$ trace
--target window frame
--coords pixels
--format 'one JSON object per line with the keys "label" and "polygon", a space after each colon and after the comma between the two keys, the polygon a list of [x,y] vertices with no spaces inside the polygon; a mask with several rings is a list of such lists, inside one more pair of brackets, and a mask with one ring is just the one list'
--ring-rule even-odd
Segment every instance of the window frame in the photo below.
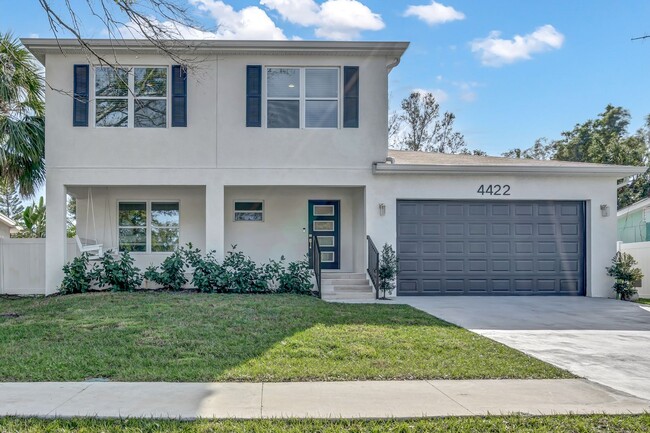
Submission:
{"label": "window frame", "polygon": [[[89,110],[92,117],[92,124],[94,128],[111,130],[112,129],[118,130],[123,129],[162,130],[170,128],[171,116],[171,65],[167,64],[163,65],[124,65],[119,68],[127,70],[128,84],[128,91],[125,97],[121,96],[117,97],[113,96],[108,97],[96,95],[96,71],[100,68],[107,68],[112,69],[110,66],[92,65],[90,75],[91,98],[92,104],[90,104]],[[165,97],[144,96],[135,96],[135,68],[164,68],[166,71],[166,93]],[[165,127],[135,127],[135,99],[149,99],[166,100],[165,109]],[[123,100],[127,98],[127,127],[104,126],[97,125],[97,99]]]}
{"label": "window frame", "polygon": [[[320,65],[301,66],[291,65],[263,65],[262,93],[263,102],[262,107],[262,124],[265,129],[292,130],[336,130],[342,128],[343,88],[342,66]],[[268,73],[270,69],[298,69],[300,78],[300,92],[298,98],[284,97],[268,97]],[[337,71],[337,98],[317,97],[306,97],[306,69],[328,69]],[[268,100],[275,101],[288,101],[299,100],[299,124],[298,128],[273,128],[268,127]],[[306,127],[306,101],[333,101],[337,102],[337,127]]]}
{"label": "window frame", "polygon": [[[265,214],[266,212],[265,201],[261,199],[233,199],[232,216],[234,223],[261,223],[265,222]],[[262,207],[262,211],[236,211],[236,203],[261,203]],[[261,214],[261,220],[238,220],[236,217],[237,212],[242,213],[257,213]]]}
{"label": "window frame", "polygon": [[[116,225],[117,229],[116,234],[116,240],[115,244],[118,252],[123,253],[120,249],[120,234],[119,232],[121,228],[134,228],[129,226],[120,226],[119,217],[119,207],[121,203],[146,203],[146,222],[145,226],[140,226],[135,228],[146,228],[146,246],[145,251],[137,251],[129,252],[129,254],[141,255],[142,254],[167,255],[171,254],[175,251],[152,251],[152,230],[154,227],[152,224],[152,203],[174,203],[178,204],[178,209],[179,217],[178,226],[175,227],[161,227],[165,228],[178,229],[178,239],[179,237],[178,247],[181,246],[182,227],[181,213],[182,201],[178,199],[117,199],[116,204]],[[157,228],[162,228],[157,226]]]}

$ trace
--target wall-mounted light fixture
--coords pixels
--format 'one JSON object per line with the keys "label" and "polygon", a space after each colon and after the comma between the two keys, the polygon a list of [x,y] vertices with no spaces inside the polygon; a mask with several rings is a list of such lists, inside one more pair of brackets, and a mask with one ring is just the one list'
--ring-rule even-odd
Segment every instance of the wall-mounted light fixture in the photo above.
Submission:
{"label": "wall-mounted light fixture", "polygon": [[601,214],[603,217],[608,217],[610,212],[610,208],[609,205],[605,204],[601,204],[600,206]]}
{"label": "wall-mounted light fixture", "polygon": [[386,211],[386,205],[384,203],[380,203],[379,206],[379,212],[380,216],[384,216]]}

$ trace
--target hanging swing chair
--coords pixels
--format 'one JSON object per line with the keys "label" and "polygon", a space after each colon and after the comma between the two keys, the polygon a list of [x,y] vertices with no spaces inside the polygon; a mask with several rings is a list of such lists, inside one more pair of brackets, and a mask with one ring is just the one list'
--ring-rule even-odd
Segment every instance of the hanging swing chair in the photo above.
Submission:
{"label": "hanging swing chair", "polygon": [[[103,255],[103,244],[97,244],[97,232],[93,198],[92,193],[92,188],[88,188],[87,207],[86,213],[85,238],[79,237],[77,233],[75,236],[75,240],[80,253],[88,253],[89,260],[97,260]],[[89,224],[89,217],[92,212],[93,234],[94,238],[88,238]]]}

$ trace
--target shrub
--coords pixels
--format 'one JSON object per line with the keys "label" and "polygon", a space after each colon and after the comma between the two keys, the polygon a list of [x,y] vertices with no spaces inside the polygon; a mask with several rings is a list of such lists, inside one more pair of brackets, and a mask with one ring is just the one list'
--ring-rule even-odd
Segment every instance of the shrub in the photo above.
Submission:
{"label": "shrub", "polygon": [[392,246],[387,243],[383,246],[380,259],[379,270],[379,290],[383,291],[383,299],[386,299],[386,292],[391,293],[395,286],[395,278],[398,272],[397,263],[398,263],[395,252]]}
{"label": "shrub", "polygon": [[612,266],[607,268],[607,274],[615,279],[614,290],[622,300],[630,299],[633,295],[637,294],[637,289],[632,285],[637,281],[643,278],[643,274],[641,270],[635,267],[638,263],[630,254],[618,251],[612,260]]}
{"label": "shrub", "polygon": [[93,280],[93,270],[88,271],[88,266],[89,262],[88,253],[82,253],[80,256],[76,257],[70,262],[63,266],[64,277],[58,291],[62,294],[86,293],[90,288]]}
{"label": "shrub", "polygon": [[107,287],[113,291],[133,291],[141,287],[143,277],[138,268],[134,264],[134,258],[127,252],[123,252],[117,260],[109,249],[100,259],[100,265],[93,273],[93,277],[97,280],[100,287]]}
{"label": "shrub", "polygon": [[228,281],[227,272],[214,256],[215,251],[210,251],[204,257],[201,253],[199,249],[192,249],[190,244],[185,253],[188,265],[193,268],[192,284],[200,291],[207,293],[225,291],[228,285]]}
{"label": "shrub", "polygon": [[281,271],[278,283],[278,291],[281,292],[301,294],[310,294],[313,287],[312,278],[312,272],[310,267],[308,258],[306,257],[305,259],[298,261],[288,263],[287,267]]}
{"label": "shrub", "polygon": [[159,267],[153,265],[148,267],[145,272],[144,277],[151,281],[161,285],[165,288],[177,291],[181,290],[188,280],[185,275],[185,271],[187,266],[184,260],[185,254],[184,249],[180,248],[166,258]]}
{"label": "shrub", "polygon": [[227,290],[235,293],[263,293],[269,291],[269,285],[264,273],[264,269],[257,266],[253,260],[242,252],[236,250],[236,245],[232,245],[233,250],[228,252],[223,262],[223,267],[225,271],[227,280],[226,286]]}

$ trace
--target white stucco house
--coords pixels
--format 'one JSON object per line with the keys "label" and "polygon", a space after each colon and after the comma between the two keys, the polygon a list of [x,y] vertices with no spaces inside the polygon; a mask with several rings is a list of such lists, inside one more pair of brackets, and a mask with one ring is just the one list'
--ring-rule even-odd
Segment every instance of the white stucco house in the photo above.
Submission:
{"label": "white stucco house", "polygon": [[20,228],[17,223],[17,222],[5,215],[0,212],[0,238],[10,238],[11,234],[15,233],[20,230]]}
{"label": "white stucco house", "polygon": [[395,246],[400,263],[397,295],[580,295],[606,297],[612,293],[604,270],[616,250],[616,181],[643,170],[633,167],[390,151],[387,146],[388,76],[409,45],[402,42],[225,41],[183,41],[186,51],[198,60],[186,71],[144,41],[91,41],[94,49],[123,66],[121,72],[90,63],[74,40],[23,39],[23,43],[46,69],[47,240],[46,245],[46,293],[53,293],[62,279],[61,268],[67,259],[65,231],[66,193],[78,198],[78,233],[109,249],[132,252],[141,268],[161,261],[171,250],[189,242],[222,257],[232,244],[260,262],[283,255],[296,260],[307,254],[309,234],[317,235],[322,249],[322,266],[328,278],[365,278],[368,257],[367,236],[380,248],[385,242]]}

